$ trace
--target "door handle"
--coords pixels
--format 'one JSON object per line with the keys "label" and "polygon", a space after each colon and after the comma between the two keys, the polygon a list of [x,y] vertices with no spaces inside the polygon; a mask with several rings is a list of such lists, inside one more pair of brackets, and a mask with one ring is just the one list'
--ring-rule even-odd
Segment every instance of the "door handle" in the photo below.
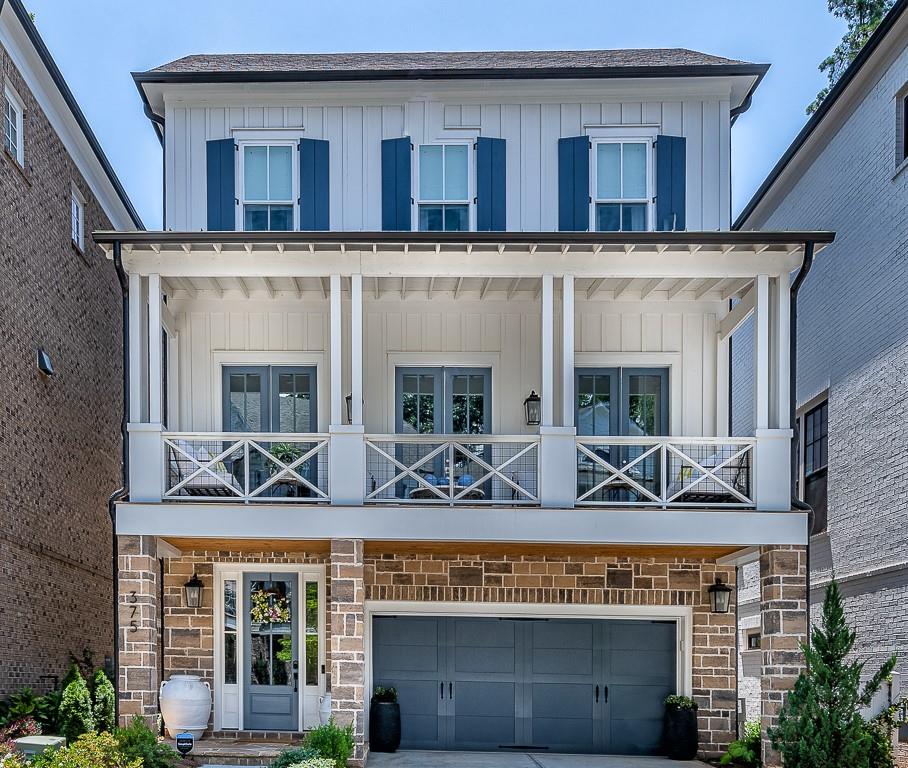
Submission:
{"label": "door handle", "polygon": [[294,683],[293,688],[293,692],[296,693],[298,692],[298,685],[299,673],[294,671],[293,675],[293,679]]}
{"label": "door handle", "polygon": [[453,682],[449,682],[449,699],[453,699]]}
{"label": "door handle", "polygon": [[598,703],[599,701],[600,686],[597,684],[595,687],[595,703]]}
{"label": "door handle", "polygon": [[443,701],[444,697],[444,682],[440,682],[440,697]]}
{"label": "door handle", "polygon": [[604,702],[608,704],[608,700],[609,690],[608,686],[604,686]]}

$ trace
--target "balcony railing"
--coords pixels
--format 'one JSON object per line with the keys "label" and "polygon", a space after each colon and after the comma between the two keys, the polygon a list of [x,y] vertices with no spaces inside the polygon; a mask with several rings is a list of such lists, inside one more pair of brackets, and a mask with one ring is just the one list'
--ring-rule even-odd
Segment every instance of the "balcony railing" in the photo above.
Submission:
{"label": "balcony railing", "polygon": [[578,437],[576,441],[577,451],[577,487],[576,504],[581,505],[679,507],[755,507],[753,489],[753,457],[756,440],[743,438],[696,438]]}
{"label": "balcony railing", "polygon": [[224,500],[282,502],[326,502],[330,500],[328,492],[328,436],[314,434],[180,433],[163,433],[165,472],[163,497],[168,500]]}
{"label": "balcony railing", "polygon": [[499,504],[503,505],[538,504],[539,452],[539,438],[524,436],[447,435],[374,435],[366,437],[366,485],[364,497],[367,503],[403,503],[465,505]]}

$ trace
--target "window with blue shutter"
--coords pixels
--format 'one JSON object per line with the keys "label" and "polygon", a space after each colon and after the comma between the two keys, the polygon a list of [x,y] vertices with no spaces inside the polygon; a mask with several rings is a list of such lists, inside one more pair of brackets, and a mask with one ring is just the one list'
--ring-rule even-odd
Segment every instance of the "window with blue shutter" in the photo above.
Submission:
{"label": "window with blue shutter", "polygon": [[300,192],[299,204],[300,208],[299,229],[303,231],[326,231],[330,229],[329,144],[327,140],[302,138],[299,142]]}
{"label": "window with blue shutter", "polygon": [[477,231],[506,231],[506,140],[498,138],[479,137],[476,142],[476,225]]}
{"label": "window with blue shutter", "polygon": [[411,166],[412,162],[410,137],[382,139],[381,150],[382,195],[382,230],[387,231],[411,231]]}
{"label": "window with blue shutter", "polygon": [[235,211],[236,189],[235,169],[236,165],[236,149],[234,139],[207,140],[206,147],[207,202],[207,230],[212,231],[232,231],[236,229],[236,216]]}
{"label": "window with blue shutter", "polygon": [[587,135],[558,139],[558,169],[559,231],[588,231],[590,221],[590,141]]}
{"label": "window with blue shutter", "polygon": [[663,135],[658,135],[656,141],[656,214],[655,229],[659,231],[681,231],[686,229],[686,139],[682,137]]}

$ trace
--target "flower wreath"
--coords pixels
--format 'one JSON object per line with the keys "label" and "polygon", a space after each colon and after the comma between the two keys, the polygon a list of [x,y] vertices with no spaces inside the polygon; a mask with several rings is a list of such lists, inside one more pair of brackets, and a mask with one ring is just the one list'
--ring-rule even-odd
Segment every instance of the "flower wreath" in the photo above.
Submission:
{"label": "flower wreath", "polygon": [[263,624],[268,623],[289,623],[291,617],[289,601],[287,597],[277,597],[262,589],[258,589],[251,592],[251,602],[250,617],[253,623]]}

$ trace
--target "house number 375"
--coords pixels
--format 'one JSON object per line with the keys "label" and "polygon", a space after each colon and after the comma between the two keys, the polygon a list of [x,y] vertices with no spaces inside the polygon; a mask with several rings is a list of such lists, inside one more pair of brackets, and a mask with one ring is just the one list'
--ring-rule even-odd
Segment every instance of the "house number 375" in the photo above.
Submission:
{"label": "house number 375", "polygon": [[126,601],[132,606],[130,617],[130,627],[129,632],[132,633],[137,632],[139,628],[136,619],[134,618],[138,612],[137,604],[138,600],[136,590],[131,590]]}

